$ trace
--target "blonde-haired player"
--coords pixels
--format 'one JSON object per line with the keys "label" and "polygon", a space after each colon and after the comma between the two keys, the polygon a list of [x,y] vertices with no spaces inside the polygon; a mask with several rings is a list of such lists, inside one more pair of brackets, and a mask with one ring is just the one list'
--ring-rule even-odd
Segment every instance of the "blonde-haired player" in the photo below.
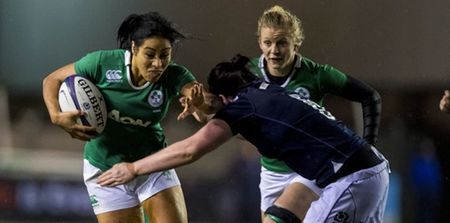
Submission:
{"label": "blonde-haired player", "polygon": [[[298,17],[281,6],[276,5],[264,11],[258,21],[257,36],[262,55],[251,60],[251,67],[252,71],[267,82],[279,85],[289,90],[294,91],[311,100],[321,105],[325,96],[329,93],[361,104],[364,121],[364,139],[374,146],[377,139],[381,112],[381,98],[376,90],[364,83],[340,71],[329,65],[324,65],[317,63],[301,54],[300,49],[305,37],[301,21]],[[318,198],[322,190],[313,183],[293,171],[281,161],[262,156],[261,161],[261,180],[260,185],[262,218],[269,207],[276,206],[280,208],[290,206],[298,218],[303,218],[311,203]]]}

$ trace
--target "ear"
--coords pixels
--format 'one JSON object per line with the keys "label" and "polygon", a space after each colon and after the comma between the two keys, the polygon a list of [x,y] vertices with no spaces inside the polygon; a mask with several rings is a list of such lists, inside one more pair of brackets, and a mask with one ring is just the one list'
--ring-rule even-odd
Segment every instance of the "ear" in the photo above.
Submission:
{"label": "ear", "polygon": [[300,44],[296,44],[294,45],[294,49],[297,53],[302,43],[298,43]]}
{"label": "ear", "polygon": [[133,55],[136,55],[138,51],[138,47],[136,45],[134,41],[131,41],[131,50]]}
{"label": "ear", "polygon": [[263,50],[263,47],[262,42],[259,36],[257,40],[258,41],[258,45],[261,50]]}
{"label": "ear", "polygon": [[221,102],[223,102],[221,103],[225,105],[229,104],[232,99],[229,99],[231,98],[225,96],[221,94],[217,97],[219,97]]}

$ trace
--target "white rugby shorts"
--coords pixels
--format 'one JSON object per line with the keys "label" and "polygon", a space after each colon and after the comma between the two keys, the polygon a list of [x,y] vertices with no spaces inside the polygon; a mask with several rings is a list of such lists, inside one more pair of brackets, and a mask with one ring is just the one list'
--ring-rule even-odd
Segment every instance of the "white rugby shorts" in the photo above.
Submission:
{"label": "white rugby shorts", "polygon": [[305,223],[319,223],[352,222],[379,223],[383,222],[383,218],[388,194],[389,176],[389,169],[387,160],[371,168],[361,170],[341,178],[335,182],[330,184],[324,188],[323,192],[318,200],[313,202],[303,221]]}
{"label": "white rugby shorts", "polygon": [[260,207],[262,212],[265,212],[269,207],[273,206],[275,202],[285,189],[287,187],[291,184],[297,182],[302,184],[306,186],[317,194],[319,195],[322,193],[322,189],[317,186],[314,182],[303,177],[295,172],[280,173],[271,171],[261,166],[260,182],[259,186],[261,195],[261,202]]}
{"label": "white rugby shorts", "polygon": [[180,182],[174,169],[153,173],[149,175],[142,175],[137,177],[133,180],[126,184],[112,187],[102,187],[96,182],[102,171],[85,160],[84,161],[84,169],[83,176],[95,215],[107,212],[134,207],[140,205],[145,200],[165,189],[180,185]]}

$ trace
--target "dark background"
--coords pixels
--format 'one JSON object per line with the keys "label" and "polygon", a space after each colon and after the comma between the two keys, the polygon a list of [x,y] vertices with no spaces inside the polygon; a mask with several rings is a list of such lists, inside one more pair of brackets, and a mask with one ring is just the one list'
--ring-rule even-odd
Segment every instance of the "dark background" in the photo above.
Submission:
{"label": "dark background", "polygon": [[[51,125],[43,103],[41,92],[42,79],[56,68],[75,61],[91,51],[116,48],[116,29],[128,14],[158,11],[179,26],[181,30],[193,37],[180,43],[175,50],[175,62],[187,66],[203,83],[208,72],[216,63],[230,58],[237,53],[257,57],[261,54],[256,41],[257,20],[264,10],[278,3],[295,14],[302,20],[306,38],[300,50],[301,54],[319,63],[329,64],[344,72],[368,83],[379,91],[383,100],[383,112],[378,147],[391,162],[393,188],[391,192],[386,222],[414,222],[419,211],[413,207],[419,198],[412,178],[410,163],[421,147],[434,148],[441,169],[442,191],[438,191],[438,206],[434,208],[440,216],[433,222],[445,222],[449,215],[449,182],[450,116],[439,111],[438,104],[444,90],[450,87],[450,2],[446,0],[396,0],[363,1],[359,0],[273,1],[251,0],[212,1],[192,0],[177,1],[173,0],[138,0],[132,1],[106,0],[0,0],[0,219],[18,220],[32,222],[41,219],[52,221],[80,221],[92,220],[92,213],[82,194],[84,189],[81,176],[82,143],[72,139],[59,128]],[[256,154],[245,148],[239,140],[233,140],[195,164],[177,169],[184,188],[191,222],[255,222],[258,216],[258,194],[259,168]],[[335,97],[327,97],[325,107],[357,131],[361,131],[360,106]],[[163,124],[169,143],[189,135],[201,126],[190,119],[184,122],[174,120],[181,107],[175,103]],[[43,203],[48,196],[56,202]]]}

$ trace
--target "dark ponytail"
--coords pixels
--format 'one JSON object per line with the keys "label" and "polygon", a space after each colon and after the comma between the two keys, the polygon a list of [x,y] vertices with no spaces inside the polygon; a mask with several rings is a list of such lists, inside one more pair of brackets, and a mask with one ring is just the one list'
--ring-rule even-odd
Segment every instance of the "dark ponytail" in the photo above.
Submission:
{"label": "dark ponytail", "polygon": [[125,18],[125,19],[120,26],[117,32],[117,40],[120,48],[123,49],[129,49],[131,48],[131,44],[132,38],[131,40],[131,35],[135,30],[137,26],[140,16],[136,14],[132,14]]}
{"label": "dark ponytail", "polygon": [[247,67],[248,62],[250,61],[249,58],[239,54],[231,59],[231,62],[223,62],[218,64],[213,68],[209,74],[208,79],[208,83],[210,92],[216,95],[221,94],[225,96],[230,96],[234,97],[242,88],[247,86],[253,81],[258,79]]}
{"label": "dark ponytail", "polygon": [[132,14],[125,18],[119,28],[117,32],[117,38],[118,44],[121,49],[131,50],[131,43],[133,40],[138,47],[143,43],[145,39],[152,37],[161,37],[169,40],[171,44],[175,44],[178,40],[186,38],[181,32],[177,31],[174,24],[162,16],[157,12],[150,12],[143,14]]}

